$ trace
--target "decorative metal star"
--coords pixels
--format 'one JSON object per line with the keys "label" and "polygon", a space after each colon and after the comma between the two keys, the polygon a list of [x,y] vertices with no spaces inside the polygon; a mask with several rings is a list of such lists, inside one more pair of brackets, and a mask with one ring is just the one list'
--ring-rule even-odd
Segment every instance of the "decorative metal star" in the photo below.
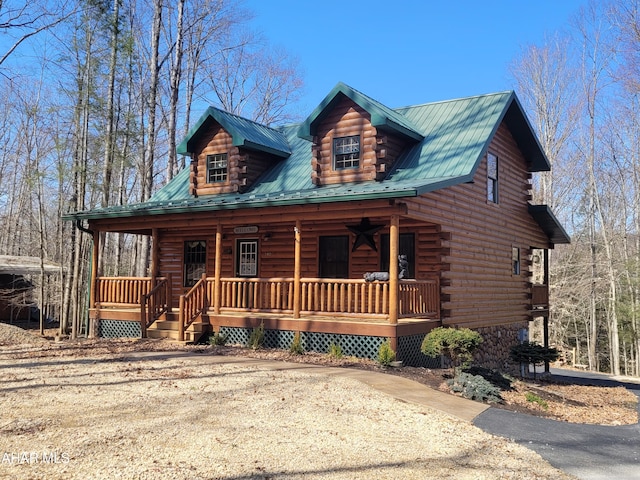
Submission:
{"label": "decorative metal star", "polygon": [[362,218],[359,225],[347,225],[347,228],[356,235],[356,238],[352,248],[352,252],[362,245],[367,245],[377,252],[374,235],[385,226],[383,225],[371,225],[369,218]]}

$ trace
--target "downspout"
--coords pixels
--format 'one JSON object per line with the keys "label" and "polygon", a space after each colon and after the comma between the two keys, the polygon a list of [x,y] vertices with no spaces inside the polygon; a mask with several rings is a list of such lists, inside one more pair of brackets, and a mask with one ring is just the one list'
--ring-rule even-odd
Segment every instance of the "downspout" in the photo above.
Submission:
{"label": "downspout", "polygon": [[91,235],[93,239],[95,232],[83,226],[82,225],[81,220],[77,219],[75,221],[75,225],[77,229],[83,232]]}

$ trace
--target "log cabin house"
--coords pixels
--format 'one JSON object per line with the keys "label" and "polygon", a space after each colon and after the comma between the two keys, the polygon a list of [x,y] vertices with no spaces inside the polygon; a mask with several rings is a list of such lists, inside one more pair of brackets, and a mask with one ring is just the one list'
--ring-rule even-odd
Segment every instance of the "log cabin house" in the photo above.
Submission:
{"label": "log cabin house", "polygon": [[[147,202],[74,213],[65,216],[94,235],[93,273],[97,270],[100,232],[124,232],[152,237],[151,273],[145,278],[107,278],[94,273],[90,286],[90,318],[96,335],[168,337],[191,342],[212,331],[227,335],[232,342],[246,343],[253,328],[264,324],[267,346],[287,348],[298,331],[307,350],[326,352],[331,344],[339,344],[346,355],[376,358],[380,344],[389,339],[400,360],[410,365],[427,365],[419,346],[427,332],[440,325],[478,329],[484,338],[484,364],[502,363],[521,332],[535,316],[548,319],[548,250],[570,239],[547,205],[531,205],[532,173],[550,170],[550,165],[513,91],[393,109],[340,82],[303,123],[273,129],[212,107],[208,108],[178,147],[178,153],[189,156],[190,164]],[[532,284],[535,263],[542,265],[542,284]],[[369,282],[363,276],[375,271],[389,273]]]}

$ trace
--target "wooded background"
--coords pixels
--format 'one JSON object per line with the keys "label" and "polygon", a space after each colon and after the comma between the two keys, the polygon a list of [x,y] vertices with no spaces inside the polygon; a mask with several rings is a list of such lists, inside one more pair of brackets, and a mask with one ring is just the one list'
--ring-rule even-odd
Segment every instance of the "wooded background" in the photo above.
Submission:
{"label": "wooded background", "polygon": [[[61,321],[61,330],[77,335],[86,313],[86,282],[91,238],[60,218],[65,212],[145,201],[183,167],[186,159],[176,156],[176,146],[206,106],[213,105],[266,124],[281,124],[309,114],[297,110],[303,82],[297,59],[249,30],[250,12],[231,0],[32,0],[28,3],[0,0],[0,115],[0,254],[37,256],[64,266],[66,273],[44,284],[38,293],[52,299],[54,307],[43,314]],[[640,376],[640,0],[592,1],[579,10],[563,30],[547,37],[543,44],[524,46],[509,67],[514,87],[552,164],[552,171],[535,177],[534,203],[549,204],[572,237],[572,245],[556,247],[551,256],[551,343],[591,369]],[[110,234],[101,243],[101,272],[105,275],[147,275],[149,239]]]}

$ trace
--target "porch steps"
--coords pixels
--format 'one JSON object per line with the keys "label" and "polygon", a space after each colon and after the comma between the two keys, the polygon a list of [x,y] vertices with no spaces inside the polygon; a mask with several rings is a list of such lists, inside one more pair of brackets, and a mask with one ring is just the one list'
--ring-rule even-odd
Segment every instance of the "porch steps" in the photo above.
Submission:
{"label": "porch steps", "polygon": [[[178,341],[178,320],[158,320],[147,329],[147,336],[150,338],[164,338]],[[195,322],[190,325],[184,333],[184,339],[185,343],[193,343],[198,341],[205,335],[211,331],[211,327],[207,320],[202,322]]]}

